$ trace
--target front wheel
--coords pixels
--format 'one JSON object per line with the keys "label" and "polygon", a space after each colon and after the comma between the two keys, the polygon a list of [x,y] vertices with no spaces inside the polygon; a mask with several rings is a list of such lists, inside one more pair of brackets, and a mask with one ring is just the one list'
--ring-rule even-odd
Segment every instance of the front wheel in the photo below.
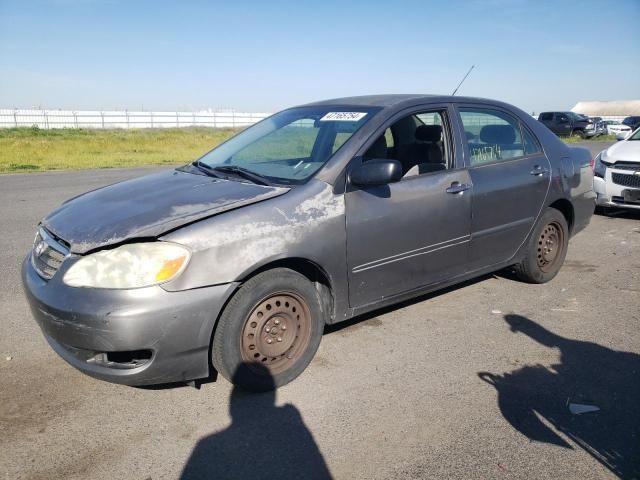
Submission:
{"label": "front wheel", "polygon": [[566,256],[569,238],[568,227],[565,217],[556,209],[548,208],[540,218],[537,223],[531,236],[528,241],[525,258],[515,266],[516,274],[520,279],[530,283],[546,283],[555,277],[563,264]]}
{"label": "front wheel", "polygon": [[583,130],[576,130],[572,131],[572,136],[582,139],[586,138],[585,137],[585,134]]}
{"label": "front wheel", "polygon": [[212,362],[217,371],[234,384],[248,390],[259,391],[271,390],[288,383],[301,374],[311,361],[320,343],[324,325],[324,320],[318,291],[306,277],[290,269],[276,268],[259,274],[247,281],[231,299],[222,314],[214,336],[212,350]]}

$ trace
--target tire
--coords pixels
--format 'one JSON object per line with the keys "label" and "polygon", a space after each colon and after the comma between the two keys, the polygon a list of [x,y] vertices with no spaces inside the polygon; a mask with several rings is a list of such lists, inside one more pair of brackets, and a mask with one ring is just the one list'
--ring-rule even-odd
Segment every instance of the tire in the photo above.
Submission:
{"label": "tire", "polygon": [[573,136],[583,139],[585,138],[585,134],[584,131],[580,130],[573,130],[571,136]]}
{"label": "tire", "polygon": [[320,296],[313,284],[303,275],[285,268],[277,268],[256,275],[243,284],[228,303],[219,320],[212,343],[212,362],[217,371],[228,380],[241,388],[252,391],[268,391],[289,383],[302,373],[311,361],[319,346],[325,322],[323,317]]}
{"label": "tire", "polygon": [[515,272],[520,279],[529,283],[546,283],[555,277],[564,262],[567,251],[569,236],[567,221],[561,212],[552,208],[548,208],[539,219],[527,243],[525,256],[521,262],[515,266]]}

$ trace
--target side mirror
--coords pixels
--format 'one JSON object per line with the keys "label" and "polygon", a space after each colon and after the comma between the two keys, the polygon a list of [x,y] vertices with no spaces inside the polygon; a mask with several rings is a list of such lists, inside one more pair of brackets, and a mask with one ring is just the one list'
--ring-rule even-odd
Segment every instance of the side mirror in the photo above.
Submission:
{"label": "side mirror", "polygon": [[386,159],[372,159],[364,162],[360,165],[352,170],[350,174],[350,180],[352,184],[359,186],[369,186],[384,185],[400,181],[402,177],[402,166],[399,161]]}

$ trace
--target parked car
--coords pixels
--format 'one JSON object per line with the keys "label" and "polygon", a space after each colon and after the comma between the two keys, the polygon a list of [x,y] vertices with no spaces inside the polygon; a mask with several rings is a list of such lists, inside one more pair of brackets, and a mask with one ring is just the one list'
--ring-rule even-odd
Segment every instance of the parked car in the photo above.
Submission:
{"label": "parked car", "polygon": [[596,156],[594,163],[594,190],[597,196],[596,204],[605,214],[610,207],[640,210],[640,128],[624,140],[613,145]]}
{"label": "parked car", "polygon": [[569,111],[562,112],[544,112],[540,113],[538,120],[550,129],[554,133],[559,136],[577,136],[581,138],[587,138],[595,136],[597,133],[594,123],[588,117]]}
{"label": "parked car", "polygon": [[622,124],[626,125],[631,128],[632,131],[637,129],[640,128],[640,116],[629,116],[622,120]]}
{"label": "parked car", "polygon": [[[210,376],[211,368],[246,389],[260,390],[289,383],[306,368],[318,347],[325,326],[511,265],[524,282],[543,283],[555,277],[565,258],[569,238],[586,227],[595,208],[590,154],[586,149],[567,146],[527,113],[499,101],[447,96],[381,95],[328,100],[285,110],[245,130],[187,166],[104,187],[69,200],[40,221],[32,251],[23,263],[22,278],[32,311],[52,348],[71,365],[96,378],[133,385],[186,381]],[[273,380],[260,375],[266,366]]]}
{"label": "parked car", "polygon": [[606,125],[601,117],[586,117],[594,124],[595,128],[595,136],[606,135],[607,135],[607,130]]}
{"label": "parked car", "polygon": [[628,125],[624,125],[620,122],[612,120],[606,120],[602,123],[604,123],[606,127],[608,135],[616,135],[620,133],[627,134],[633,131],[631,129]]}

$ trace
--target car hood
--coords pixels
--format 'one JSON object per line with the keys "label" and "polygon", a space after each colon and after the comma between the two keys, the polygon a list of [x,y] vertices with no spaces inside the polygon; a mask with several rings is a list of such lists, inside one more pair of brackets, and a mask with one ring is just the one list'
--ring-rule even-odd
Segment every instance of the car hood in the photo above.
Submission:
{"label": "car hood", "polygon": [[71,252],[81,254],[103,247],[120,243],[133,238],[146,238],[155,237],[179,227],[216,214],[284,194],[290,189],[227,180],[177,170],[160,173],[125,181],[89,192],[69,200],[42,220],[42,225],[53,234],[69,243]]}
{"label": "car hood", "polygon": [[640,162],[640,141],[635,140],[633,141],[621,141],[611,146],[607,151],[607,155],[606,162],[612,162],[622,161],[627,162]]}

